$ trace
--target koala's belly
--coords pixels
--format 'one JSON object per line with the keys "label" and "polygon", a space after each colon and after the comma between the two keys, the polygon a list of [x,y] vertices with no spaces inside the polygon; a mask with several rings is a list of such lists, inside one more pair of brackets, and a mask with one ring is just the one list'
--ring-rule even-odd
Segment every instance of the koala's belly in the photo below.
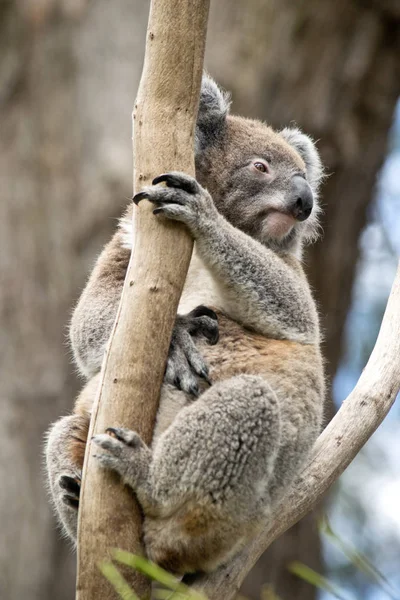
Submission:
{"label": "koala's belly", "polygon": [[[218,315],[220,338],[215,347],[200,339],[196,345],[209,365],[211,380],[215,383],[243,374],[263,376],[280,399],[282,410],[292,410],[294,400],[298,397],[306,397],[309,404],[320,403],[323,393],[322,362],[319,349],[315,346],[284,340],[270,339],[248,330],[219,311],[215,311]],[[164,384],[161,391],[160,404],[155,427],[153,440],[154,444],[160,435],[172,424],[177,414],[186,406],[195,401],[193,397],[169,384]],[[202,393],[210,388],[202,379],[198,378],[198,384]],[[319,407],[312,407],[311,412],[320,412]]]}
{"label": "koala's belly", "polygon": [[213,382],[224,380],[242,374],[260,375],[266,377],[272,385],[276,382],[288,379],[292,373],[308,378],[312,369],[315,374],[315,360],[320,360],[318,350],[313,346],[285,340],[270,339],[247,329],[216,310],[218,316],[220,336],[218,344],[212,347],[202,340],[198,346],[209,365],[211,378]]}

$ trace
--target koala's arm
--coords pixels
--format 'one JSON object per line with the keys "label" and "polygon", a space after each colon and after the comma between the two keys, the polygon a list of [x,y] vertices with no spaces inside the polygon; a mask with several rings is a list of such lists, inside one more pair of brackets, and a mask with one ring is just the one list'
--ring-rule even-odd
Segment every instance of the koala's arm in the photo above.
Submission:
{"label": "koala's arm", "polygon": [[210,195],[195,179],[183,173],[173,172],[156,178],[153,183],[166,182],[167,186],[148,186],[133,198],[136,204],[145,198],[158,207],[155,213],[186,224],[194,237],[198,253],[215,277],[216,284],[220,287],[230,317],[242,324],[268,337],[312,344],[319,342],[318,317],[308,284],[299,261],[288,253],[278,254],[233,226],[218,212]]}
{"label": "koala's arm", "polygon": [[317,313],[306,278],[298,261],[291,254],[279,255],[228,223],[221,215],[217,214],[211,219],[204,219],[204,223],[196,232],[195,236],[198,253],[214,274],[226,297],[233,296],[237,301],[230,303],[230,315],[246,326],[252,328],[266,336],[308,343],[318,342],[319,334]]}
{"label": "koala's arm", "polygon": [[99,257],[75,309],[72,318],[69,331],[71,344],[76,362],[82,374],[89,378],[99,371],[101,367],[104,351],[110,335],[116,314],[130,257],[130,249],[124,245],[124,234],[119,229],[114,235],[112,239],[105,247]]}

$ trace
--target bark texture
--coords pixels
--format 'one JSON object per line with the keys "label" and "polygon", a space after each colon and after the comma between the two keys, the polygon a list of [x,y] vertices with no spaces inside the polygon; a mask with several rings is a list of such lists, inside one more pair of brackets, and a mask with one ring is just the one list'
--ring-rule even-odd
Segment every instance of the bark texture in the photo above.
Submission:
{"label": "bark texture", "polygon": [[[135,242],[114,327],[104,361],[98,395],[93,409],[84,466],[79,510],[77,600],[112,599],[116,594],[99,570],[98,562],[110,557],[110,550],[117,547],[140,555],[145,552],[141,542],[141,511],[135,498],[127,488],[122,488],[115,475],[100,469],[93,456],[92,436],[105,431],[107,427],[128,427],[138,432],[148,445],[151,441],[172,330],[192,251],[193,241],[183,225],[157,221],[153,215],[153,206],[147,203],[134,211]],[[144,66],[133,115],[134,131],[134,193],[150,183],[158,175],[172,170],[183,171],[194,176],[194,135],[202,75],[209,2],[202,0],[177,0],[172,4],[167,0],[153,0],[151,4]],[[132,568],[126,572],[126,579],[140,598],[150,597],[150,581]]]}

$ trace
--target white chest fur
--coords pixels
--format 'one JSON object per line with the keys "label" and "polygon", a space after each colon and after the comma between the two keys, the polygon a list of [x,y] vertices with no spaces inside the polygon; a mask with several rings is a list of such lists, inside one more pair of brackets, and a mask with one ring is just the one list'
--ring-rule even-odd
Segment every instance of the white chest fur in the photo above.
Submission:
{"label": "white chest fur", "polygon": [[[178,313],[185,314],[201,304],[222,310],[228,314],[231,314],[230,307],[229,294],[223,291],[196,252],[196,245],[195,245],[189,269],[178,309]],[[133,226],[132,221],[128,216],[120,219],[119,225],[122,235],[122,242],[124,247],[132,249],[133,245]]]}
{"label": "white chest fur", "polygon": [[177,311],[181,314],[185,314],[200,305],[210,306],[224,310],[227,308],[220,288],[210,272],[199,257],[196,251],[196,247],[194,247],[193,254],[179,306]]}

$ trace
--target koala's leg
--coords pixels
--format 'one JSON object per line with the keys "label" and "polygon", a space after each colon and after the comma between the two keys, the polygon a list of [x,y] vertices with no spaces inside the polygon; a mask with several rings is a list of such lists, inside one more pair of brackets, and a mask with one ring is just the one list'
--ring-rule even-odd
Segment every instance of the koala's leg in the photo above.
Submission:
{"label": "koala's leg", "polygon": [[100,255],[76,307],[73,314],[69,330],[71,346],[74,353],[75,360],[82,374],[88,378],[100,371],[106,345],[111,333],[117,310],[130,257],[131,251],[124,243],[124,235],[119,229]]}
{"label": "koala's leg", "polygon": [[49,487],[53,504],[64,531],[72,540],[76,540],[81,475],[89,425],[89,417],[75,414],[63,417],[53,424],[48,434],[45,452]]}
{"label": "koala's leg", "polygon": [[48,433],[45,449],[46,464],[50,491],[53,503],[64,530],[67,535],[74,540],[76,536],[81,474],[82,470],[90,422],[90,415],[100,379],[99,373],[87,383],[80,393],[76,401],[73,414],[63,417],[53,424]]}
{"label": "koala's leg", "polygon": [[[216,384],[204,393],[197,401],[182,409],[173,423],[157,440],[151,457],[147,448],[147,465],[136,469],[138,448],[143,449],[134,433],[126,432],[116,441],[107,436],[97,436],[94,441],[102,448],[98,458],[103,465],[120,473],[124,479],[137,493],[140,502],[144,498],[146,547],[150,557],[166,568],[178,573],[213,569],[234,554],[249,538],[270,512],[269,484],[280,443],[281,428],[280,409],[276,395],[264,379],[257,376],[242,375]],[[130,446],[123,440],[131,435],[135,436],[135,446]]]}
{"label": "koala's leg", "polygon": [[93,441],[99,448],[99,453],[94,454],[102,467],[118,472],[126,483],[135,490],[139,501],[145,511],[151,510],[154,504],[151,488],[149,484],[149,473],[152,456],[151,451],[136,432],[123,428],[108,428],[105,434],[99,434],[93,437]]}

